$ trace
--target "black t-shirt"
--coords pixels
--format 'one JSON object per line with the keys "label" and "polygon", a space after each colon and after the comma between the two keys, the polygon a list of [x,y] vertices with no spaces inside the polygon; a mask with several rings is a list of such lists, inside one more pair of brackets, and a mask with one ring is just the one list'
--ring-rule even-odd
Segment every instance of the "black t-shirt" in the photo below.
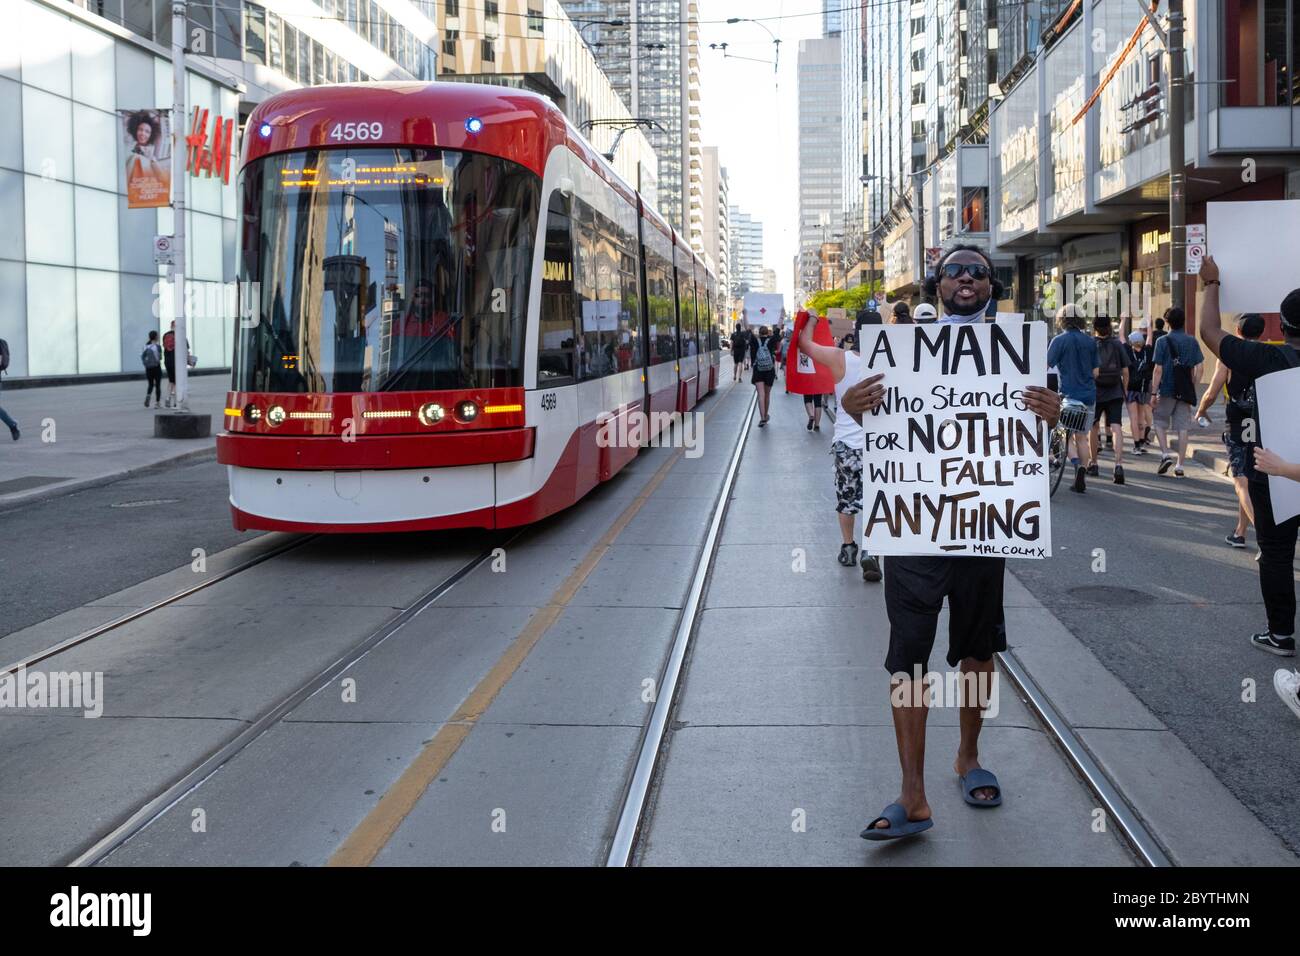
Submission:
{"label": "black t-shirt", "polygon": [[743,353],[747,346],[747,336],[744,331],[738,330],[733,332],[730,338],[731,347],[734,355]]}
{"label": "black t-shirt", "polygon": [[1129,361],[1130,368],[1129,387],[1130,392],[1149,392],[1153,377],[1152,350],[1144,346],[1141,351],[1126,343],[1124,349]]}
{"label": "black t-shirt", "polygon": [[[1300,355],[1293,347],[1271,345],[1255,341],[1245,340],[1230,335],[1223,338],[1220,345],[1220,358],[1232,373],[1231,379],[1237,379],[1240,375],[1244,381],[1237,383],[1243,391],[1258,378],[1270,373],[1300,367]],[[1255,443],[1246,442],[1246,453],[1245,470],[1247,477],[1253,480],[1265,481],[1268,477],[1254,469],[1254,446],[1264,443],[1264,438],[1256,422]],[[1236,438],[1240,440],[1241,421],[1238,421]]]}

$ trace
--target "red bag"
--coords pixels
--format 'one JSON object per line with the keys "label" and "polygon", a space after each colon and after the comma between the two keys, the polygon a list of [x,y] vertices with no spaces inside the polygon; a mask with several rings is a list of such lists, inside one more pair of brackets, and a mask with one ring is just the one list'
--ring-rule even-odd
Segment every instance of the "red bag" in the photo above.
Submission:
{"label": "red bag", "polygon": [[[786,374],[787,387],[790,392],[803,395],[824,394],[833,393],[835,384],[830,369],[798,351],[799,337],[803,328],[811,319],[806,311],[800,310],[796,315],[792,336],[787,353]],[[835,343],[828,322],[818,321],[813,333],[813,341],[817,344],[833,347]]]}

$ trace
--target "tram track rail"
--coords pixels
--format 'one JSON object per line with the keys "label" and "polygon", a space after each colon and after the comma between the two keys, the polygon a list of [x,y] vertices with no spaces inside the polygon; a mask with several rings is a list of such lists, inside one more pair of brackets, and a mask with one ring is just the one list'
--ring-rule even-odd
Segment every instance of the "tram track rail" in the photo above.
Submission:
{"label": "tram track rail", "polygon": [[[441,598],[491,557],[495,549],[516,537],[517,533],[493,540],[478,554],[427,590],[395,615],[281,698],[219,747],[209,753],[157,794],[111,825],[108,831],[62,862],[69,867],[96,866],[162,816],[301,705],[386,641],[422,612]],[[287,547],[268,555],[284,553]]]}

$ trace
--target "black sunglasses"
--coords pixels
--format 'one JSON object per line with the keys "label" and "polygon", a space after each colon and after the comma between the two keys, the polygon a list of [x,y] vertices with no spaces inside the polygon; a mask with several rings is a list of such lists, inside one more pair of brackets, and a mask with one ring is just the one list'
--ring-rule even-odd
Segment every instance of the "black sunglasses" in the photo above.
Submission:
{"label": "black sunglasses", "polygon": [[980,264],[954,263],[946,263],[941,268],[941,273],[948,278],[956,279],[965,274],[970,275],[973,280],[980,281],[989,278],[991,271],[986,265]]}

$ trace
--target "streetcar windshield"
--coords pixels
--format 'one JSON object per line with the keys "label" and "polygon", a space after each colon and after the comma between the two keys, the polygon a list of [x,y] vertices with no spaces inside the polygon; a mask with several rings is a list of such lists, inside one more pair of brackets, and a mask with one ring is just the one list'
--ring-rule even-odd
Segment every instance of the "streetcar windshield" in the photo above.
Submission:
{"label": "streetcar windshield", "polygon": [[496,157],[428,148],[318,149],[271,156],[251,164],[242,174],[242,215],[239,256],[241,310],[234,362],[234,384],[237,391],[292,392],[363,392],[521,386],[527,300],[540,188],[538,177],[519,165]]}

